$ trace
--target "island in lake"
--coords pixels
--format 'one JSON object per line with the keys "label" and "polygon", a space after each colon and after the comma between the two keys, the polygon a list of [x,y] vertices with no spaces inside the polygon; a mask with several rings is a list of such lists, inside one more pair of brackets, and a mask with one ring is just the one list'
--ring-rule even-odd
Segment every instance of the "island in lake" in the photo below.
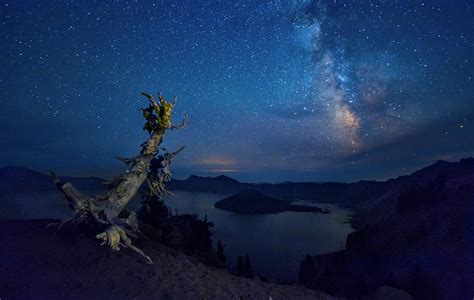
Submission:
{"label": "island in lake", "polygon": [[292,201],[282,200],[267,196],[260,192],[252,189],[247,189],[216,202],[214,206],[217,208],[241,214],[265,214],[278,213],[286,211],[304,212],[323,213],[329,213],[331,211],[314,206],[296,205],[292,204]]}

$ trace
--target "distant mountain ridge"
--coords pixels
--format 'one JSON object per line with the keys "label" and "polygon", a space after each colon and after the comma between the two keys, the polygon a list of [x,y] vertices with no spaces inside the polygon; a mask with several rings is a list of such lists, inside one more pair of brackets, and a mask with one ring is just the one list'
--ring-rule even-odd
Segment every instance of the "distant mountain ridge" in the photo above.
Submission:
{"label": "distant mountain ridge", "polygon": [[[405,175],[385,181],[370,181],[366,180],[350,183],[324,182],[326,183],[308,182],[258,183],[243,183],[224,175],[213,177],[205,177],[193,175],[184,180],[174,179],[167,183],[167,189],[172,190],[178,190],[196,192],[214,193],[228,195],[250,189],[255,190],[271,197],[289,200],[293,199],[306,200],[322,203],[339,203],[349,206],[366,207],[375,205],[377,201],[386,196],[388,191],[392,191],[408,185],[414,182],[427,182],[440,175],[451,176],[456,176],[474,166],[474,158],[467,158],[457,162],[438,161],[409,175]],[[30,191],[53,191],[55,187],[51,180],[50,176],[27,168],[7,166],[0,169],[0,197],[2,192],[11,191],[25,192]],[[71,181],[79,190],[107,191],[107,186],[103,184],[103,180],[96,177],[62,177],[67,181]]]}
{"label": "distant mountain ridge", "polygon": [[[0,193],[6,191],[27,192],[32,190],[37,191],[46,191],[55,190],[56,188],[52,181],[51,176],[28,168],[16,166],[8,166],[0,168]],[[95,189],[100,190],[105,188],[105,186],[102,179],[95,177],[77,177],[61,176],[65,181],[69,181],[75,185],[79,189],[83,189],[90,190]]]}
{"label": "distant mountain ridge", "polygon": [[243,186],[247,184],[241,183],[235,179],[222,175],[215,177],[204,177],[193,175],[184,180],[174,179],[167,183],[167,188],[171,190],[179,190],[197,192],[204,192],[222,194],[229,194],[237,192],[244,189]]}
{"label": "distant mountain ridge", "polygon": [[[70,216],[71,211],[64,202],[63,196],[57,189],[49,175],[26,168],[13,166],[0,168],[0,219],[35,218],[64,218]],[[100,178],[94,177],[71,177],[61,176],[65,181],[69,181],[82,192],[92,196],[103,194],[107,191],[107,187]]]}
{"label": "distant mountain ridge", "polygon": [[428,182],[441,175],[450,176],[456,176],[464,172],[468,172],[470,168],[474,167],[474,158],[467,158],[457,162],[449,162],[440,160],[429,166],[416,171],[410,175],[403,175],[393,179],[389,179],[385,181],[369,181],[365,180],[357,182],[349,183],[325,182],[326,183],[308,182],[258,183],[242,183],[234,179],[223,175],[216,177],[203,177],[192,175],[188,178],[184,180],[174,179],[166,185],[171,190],[181,190],[195,192],[217,193],[229,195],[250,189],[258,191],[268,196],[287,200],[292,199],[306,200],[323,203],[341,203],[345,205],[354,207],[375,205],[375,201],[387,195],[387,191],[393,191],[408,185],[414,182]]}
{"label": "distant mountain ridge", "polygon": [[370,181],[362,181],[354,183],[345,183],[329,182],[325,183],[309,182],[305,182],[297,183],[293,182],[273,183],[243,183],[229,177],[222,175],[215,177],[204,177],[193,175],[183,180],[173,179],[166,186],[171,190],[181,190],[193,192],[200,192],[224,194],[233,194],[250,189],[256,190],[268,196],[286,199],[292,199],[309,200],[330,203],[344,202],[353,200],[358,201],[352,196],[362,197],[366,194],[370,193],[371,195],[382,193],[384,189],[384,182]]}

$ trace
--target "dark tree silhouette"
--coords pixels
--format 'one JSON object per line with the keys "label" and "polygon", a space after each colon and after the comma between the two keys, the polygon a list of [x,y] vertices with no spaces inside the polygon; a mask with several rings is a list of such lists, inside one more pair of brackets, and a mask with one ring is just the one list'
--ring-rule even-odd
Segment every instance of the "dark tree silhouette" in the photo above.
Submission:
{"label": "dark tree silhouette", "polygon": [[253,269],[251,264],[249,255],[247,254],[245,257],[245,277],[250,278],[254,278],[254,276]]}
{"label": "dark tree silhouette", "polygon": [[225,265],[227,261],[227,257],[224,253],[224,249],[225,247],[221,240],[219,240],[217,244],[216,254],[218,259]]}
{"label": "dark tree silhouette", "polygon": [[145,235],[157,241],[161,242],[165,242],[169,237],[171,229],[168,225],[169,223],[168,221],[170,217],[170,211],[163,201],[156,196],[152,194],[148,194],[144,196],[141,208],[138,212],[139,230]]}
{"label": "dark tree silhouette", "polygon": [[246,257],[240,256],[238,256],[236,268],[236,275],[243,277],[250,278],[254,278],[253,268],[252,267],[249,255],[248,254],[244,256]]}
{"label": "dark tree silhouette", "polygon": [[299,277],[299,281],[304,285],[309,287],[311,283],[311,279],[310,281],[306,280],[309,278],[313,278],[315,274],[316,270],[311,256],[307,255],[304,260],[300,263]]}
{"label": "dark tree silhouette", "polygon": [[237,260],[236,271],[236,275],[239,276],[245,277],[245,271],[244,260],[242,256],[238,256]]}

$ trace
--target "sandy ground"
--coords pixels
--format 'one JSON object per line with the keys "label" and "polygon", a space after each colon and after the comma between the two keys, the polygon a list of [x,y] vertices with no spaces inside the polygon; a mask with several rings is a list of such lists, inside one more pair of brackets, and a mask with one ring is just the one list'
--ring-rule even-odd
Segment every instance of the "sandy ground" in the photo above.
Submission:
{"label": "sandy ground", "polygon": [[141,249],[153,259],[154,265],[147,265],[134,253],[126,249],[119,252],[113,252],[104,246],[100,247],[98,242],[81,234],[73,227],[69,226],[58,232],[54,229],[45,227],[52,220],[0,220],[0,299],[7,299],[162,299],[333,299],[324,293],[306,289],[300,286],[288,286],[271,284],[234,276],[225,271],[208,267],[181,253],[160,245],[145,241],[137,244]]}

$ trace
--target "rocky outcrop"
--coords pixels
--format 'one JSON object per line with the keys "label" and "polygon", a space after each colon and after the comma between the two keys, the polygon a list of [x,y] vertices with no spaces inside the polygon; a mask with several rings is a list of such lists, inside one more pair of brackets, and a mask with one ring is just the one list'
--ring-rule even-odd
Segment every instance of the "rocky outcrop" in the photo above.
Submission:
{"label": "rocky outcrop", "polygon": [[407,293],[399,289],[394,288],[389,286],[382,286],[378,288],[375,290],[374,300],[413,300],[413,297]]}
{"label": "rocky outcrop", "polygon": [[[474,208],[474,160],[470,159],[455,163],[439,163],[405,178],[407,186],[396,193],[391,190],[390,195],[371,207],[367,206],[365,213],[361,214],[363,226],[360,230],[349,234],[344,251],[316,256],[309,256],[301,263],[300,274],[300,281],[308,287],[323,290],[338,296],[371,295],[376,288],[382,285],[389,285],[406,291],[418,299],[470,299],[474,293],[472,282],[474,275],[472,255],[474,248],[473,232]],[[380,212],[385,213],[381,219]]]}

